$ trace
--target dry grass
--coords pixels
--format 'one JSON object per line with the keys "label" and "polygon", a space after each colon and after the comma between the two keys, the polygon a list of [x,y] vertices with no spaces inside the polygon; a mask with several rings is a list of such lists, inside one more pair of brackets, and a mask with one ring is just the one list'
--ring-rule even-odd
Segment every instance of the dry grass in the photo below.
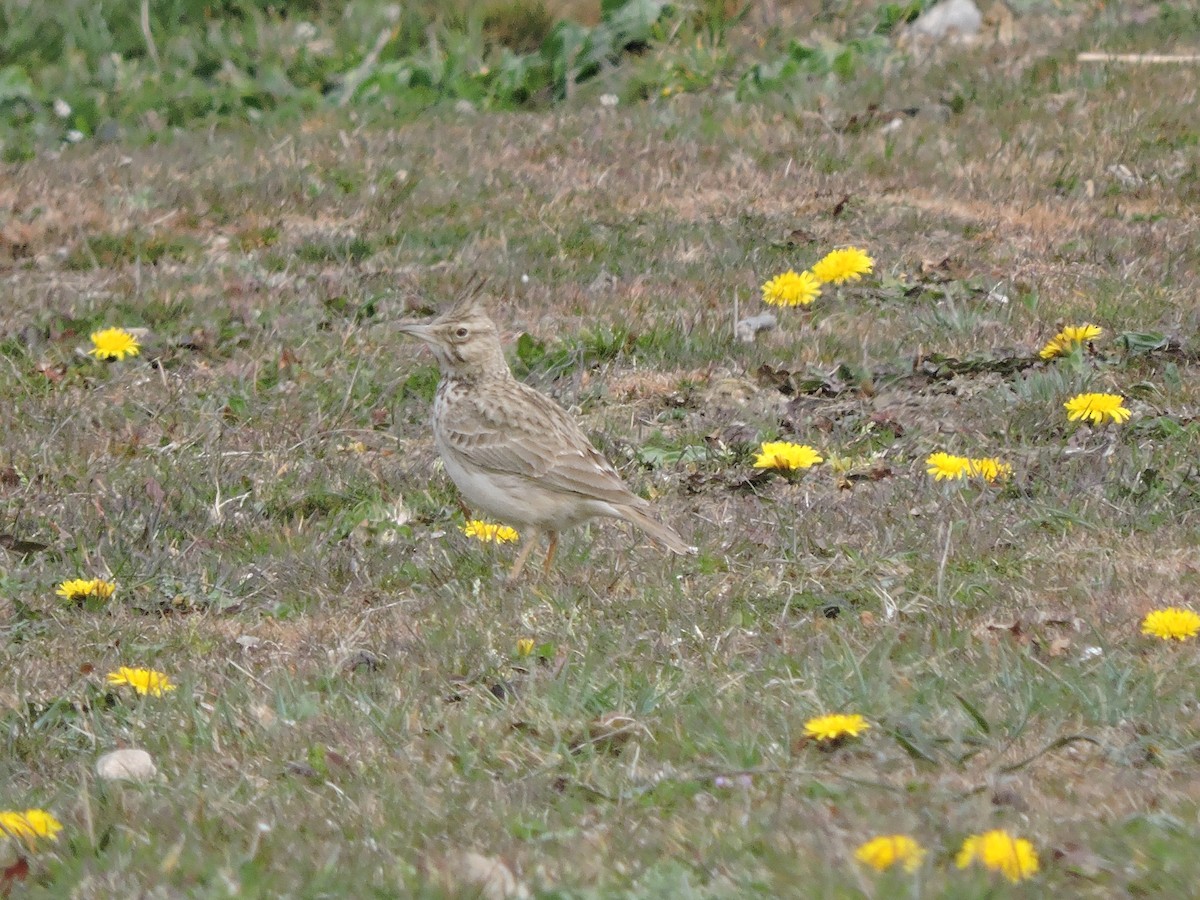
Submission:
{"label": "dry grass", "polygon": [[[947,51],[884,79],[815,87],[804,108],[694,95],[607,110],[590,98],[545,114],[437,115],[403,125],[323,115],[294,126],[188,134],[155,146],[81,146],[10,170],[0,193],[0,247],[10,271],[0,321],[0,399],[8,413],[0,467],[0,531],[48,549],[6,556],[0,583],[1,806],[53,808],[67,830],[20,890],[50,896],[296,895],[456,893],[455,855],[466,848],[500,858],[544,896],[993,895],[996,882],[952,867],[964,835],[1003,826],[1032,839],[1043,858],[1036,894],[1185,896],[1195,881],[1196,654],[1137,634],[1147,609],[1195,601],[1198,215],[1190,71],[1078,67],[1074,50],[1104,42],[1108,22],[1021,21],[1054,41]],[[473,546],[457,532],[462,513],[427,433],[432,364],[390,330],[389,321],[440,305],[473,273],[485,273],[501,327],[546,342],[525,376],[573,407],[622,471],[702,553],[695,561],[666,561],[616,526],[597,524],[567,540],[552,578],[502,587],[510,549]],[[763,279],[847,242],[871,248],[877,280],[781,315],[781,328],[750,347],[731,342],[733,297],[754,310]],[[1107,329],[1095,359],[946,374],[921,367],[933,354],[996,361],[1032,354],[1062,323],[1089,320]],[[861,461],[849,490],[820,468],[799,480],[748,478],[751,448],[780,435]],[[933,852],[916,882],[861,871],[853,848],[875,833],[914,832]],[[943,488],[923,474],[933,449],[1010,458],[1017,474],[1005,488]],[[148,748],[166,776],[163,785],[115,789],[94,783],[95,755],[123,743]],[[1083,388],[1126,393],[1135,421],[1093,433],[1066,423],[1061,402]],[[800,739],[806,717],[829,710],[861,711],[874,724],[866,739],[826,754]],[[182,689],[160,700],[109,699],[101,675],[120,664],[168,670]],[[79,353],[100,324],[149,328],[143,356],[103,366]],[[117,601],[99,614],[59,606],[55,583],[96,573],[119,582]],[[868,108],[932,107],[966,95],[962,112],[844,127]],[[1123,331],[1168,333],[1177,349],[1126,354],[1113,338]],[[643,464],[645,448],[708,447],[690,459]],[[613,712],[633,719],[615,738],[596,723]],[[761,366],[793,373],[786,394]],[[528,635],[542,648],[530,659],[514,649]]]}

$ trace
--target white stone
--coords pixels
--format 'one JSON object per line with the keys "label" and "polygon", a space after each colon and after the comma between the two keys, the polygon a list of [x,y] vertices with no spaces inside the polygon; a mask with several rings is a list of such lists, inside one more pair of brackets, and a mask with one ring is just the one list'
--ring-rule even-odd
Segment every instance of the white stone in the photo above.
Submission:
{"label": "white stone", "polygon": [[753,343],[759,332],[774,329],[777,325],[777,320],[774,314],[767,312],[739,320],[735,326],[735,335],[738,341],[745,343]]}
{"label": "white stone", "polygon": [[977,34],[982,26],[983,16],[973,0],[943,0],[926,10],[912,25],[911,29],[913,33],[941,39],[951,34],[967,37]]}
{"label": "white stone", "polygon": [[100,778],[109,781],[127,781],[142,782],[154,779],[157,775],[158,771],[149,753],[141,749],[129,748],[112,751],[101,756],[96,762],[96,771]]}
{"label": "white stone", "polygon": [[531,895],[527,887],[518,880],[510,868],[500,859],[483,855],[473,851],[465,851],[448,860],[447,865],[452,884],[461,892],[460,896],[472,896],[488,900],[527,900]]}

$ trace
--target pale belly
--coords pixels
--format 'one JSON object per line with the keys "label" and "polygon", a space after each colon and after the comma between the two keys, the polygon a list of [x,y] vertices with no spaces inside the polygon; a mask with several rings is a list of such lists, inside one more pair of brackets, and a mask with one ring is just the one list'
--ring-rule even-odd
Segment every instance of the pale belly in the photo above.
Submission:
{"label": "pale belly", "polygon": [[620,513],[606,502],[542,488],[535,481],[521,476],[486,473],[464,467],[457,459],[455,453],[446,449],[435,433],[435,442],[446,471],[469,505],[506,524],[557,531],[565,529],[594,516],[620,517]]}

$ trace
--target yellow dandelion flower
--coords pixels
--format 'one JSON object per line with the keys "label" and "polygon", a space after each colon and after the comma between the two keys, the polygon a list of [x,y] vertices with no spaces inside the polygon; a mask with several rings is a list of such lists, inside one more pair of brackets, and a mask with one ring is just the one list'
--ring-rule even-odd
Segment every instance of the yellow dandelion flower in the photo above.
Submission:
{"label": "yellow dandelion flower", "polygon": [[967,477],[971,473],[972,461],[968,458],[954,455],[943,452],[935,452],[926,459],[927,473],[934,476],[936,480],[955,480]]}
{"label": "yellow dandelion flower", "polygon": [[878,871],[883,871],[900,864],[909,874],[915,872],[919,867],[926,852],[917,841],[906,835],[891,835],[877,837],[859,846],[854,855],[861,862],[874,868]]}
{"label": "yellow dandelion flower", "polygon": [[55,594],[69,602],[81,602],[89,599],[106,600],[112,596],[116,588],[115,583],[97,578],[92,579],[74,579],[61,582]]}
{"label": "yellow dandelion flower", "polygon": [[1078,326],[1068,326],[1054,336],[1041,350],[1038,354],[1045,360],[1069,352],[1076,346],[1086,343],[1098,337],[1103,333],[1103,329],[1093,324],[1088,323]]}
{"label": "yellow dandelion flower", "polygon": [[1064,404],[1070,421],[1089,420],[1094,424],[1101,424],[1106,417],[1119,424],[1130,418],[1131,412],[1123,406],[1124,399],[1121,395],[1101,393],[1084,393],[1075,396]]}
{"label": "yellow dandelion flower", "polygon": [[24,812],[12,811],[0,811],[0,837],[8,837],[22,841],[30,851],[35,850],[39,839],[56,841],[63,826],[52,814],[40,809],[28,809]]}
{"label": "yellow dandelion flower", "polygon": [[129,332],[123,329],[113,327],[94,332],[90,336],[93,346],[89,353],[98,359],[105,360],[122,360],[127,356],[137,356],[140,351],[140,346],[136,338]]}
{"label": "yellow dandelion flower", "polygon": [[1058,334],[1047,342],[1039,352],[1039,356],[1043,359],[1051,359],[1066,352],[1066,349]]}
{"label": "yellow dandelion flower", "polygon": [[177,686],[163,673],[155,670],[125,667],[120,667],[117,671],[108,673],[106,682],[112,685],[127,685],[132,687],[138,694],[160,696],[164,693],[175,690]]}
{"label": "yellow dandelion flower", "polygon": [[994,457],[987,458],[973,458],[969,460],[969,469],[972,476],[980,477],[989,482],[995,482],[1010,477],[1012,473],[1012,466]]}
{"label": "yellow dandelion flower", "polygon": [[786,306],[809,305],[821,294],[820,283],[809,270],[798,274],[792,269],[764,283],[761,288],[764,302],[775,306]]}
{"label": "yellow dandelion flower", "polygon": [[1175,640],[1182,641],[1194,637],[1200,630],[1200,616],[1190,610],[1172,607],[1151,611],[1143,620],[1141,630],[1143,634],[1150,635],[1166,640]]}
{"label": "yellow dandelion flower", "polygon": [[873,260],[864,250],[854,247],[831,251],[811,268],[812,273],[819,282],[839,284],[848,281],[859,280],[864,275],[873,271]]}
{"label": "yellow dandelion flower", "polygon": [[831,714],[810,719],[805,724],[805,732],[806,736],[818,741],[837,741],[847,737],[856,737],[871,726],[863,716],[858,714]]}
{"label": "yellow dandelion flower", "polygon": [[535,646],[535,642],[533,638],[522,638],[517,641],[517,652],[518,656],[525,657],[529,656],[533,653]]}
{"label": "yellow dandelion flower", "polygon": [[469,537],[473,537],[482,542],[505,543],[518,541],[519,533],[512,527],[500,524],[485,522],[481,520],[471,520],[461,527],[462,532]]}
{"label": "yellow dandelion flower", "polygon": [[763,442],[753,465],[757,468],[765,468],[787,470],[805,469],[822,462],[824,458],[811,446],[782,441],[775,442]]}
{"label": "yellow dandelion flower", "polygon": [[1090,323],[1079,326],[1067,326],[1060,332],[1060,336],[1064,341],[1072,343],[1083,343],[1094,339],[1102,335],[1103,329],[1100,327]]}
{"label": "yellow dandelion flower", "polygon": [[1033,877],[1039,867],[1036,851],[1028,840],[1014,837],[1004,830],[994,830],[968,837],[956,857],[956,864],[961,870],[976,861],[989,870],[1001,872],[1008,880],[1014,883]]}

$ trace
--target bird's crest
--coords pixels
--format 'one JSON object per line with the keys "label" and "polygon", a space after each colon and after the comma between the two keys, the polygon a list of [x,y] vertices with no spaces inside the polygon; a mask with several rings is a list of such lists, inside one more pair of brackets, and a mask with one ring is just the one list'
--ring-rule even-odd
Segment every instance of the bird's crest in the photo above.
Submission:
{"label": "bird's crest", "polygon": [[471,275],[452,304],[438,317],[444,319],[454,317],[459,317],[473,313],[481,313],[487,317],[488,310],[482,299],[481,295],[486,285],[487,281],[485,277],[476,273]]}

